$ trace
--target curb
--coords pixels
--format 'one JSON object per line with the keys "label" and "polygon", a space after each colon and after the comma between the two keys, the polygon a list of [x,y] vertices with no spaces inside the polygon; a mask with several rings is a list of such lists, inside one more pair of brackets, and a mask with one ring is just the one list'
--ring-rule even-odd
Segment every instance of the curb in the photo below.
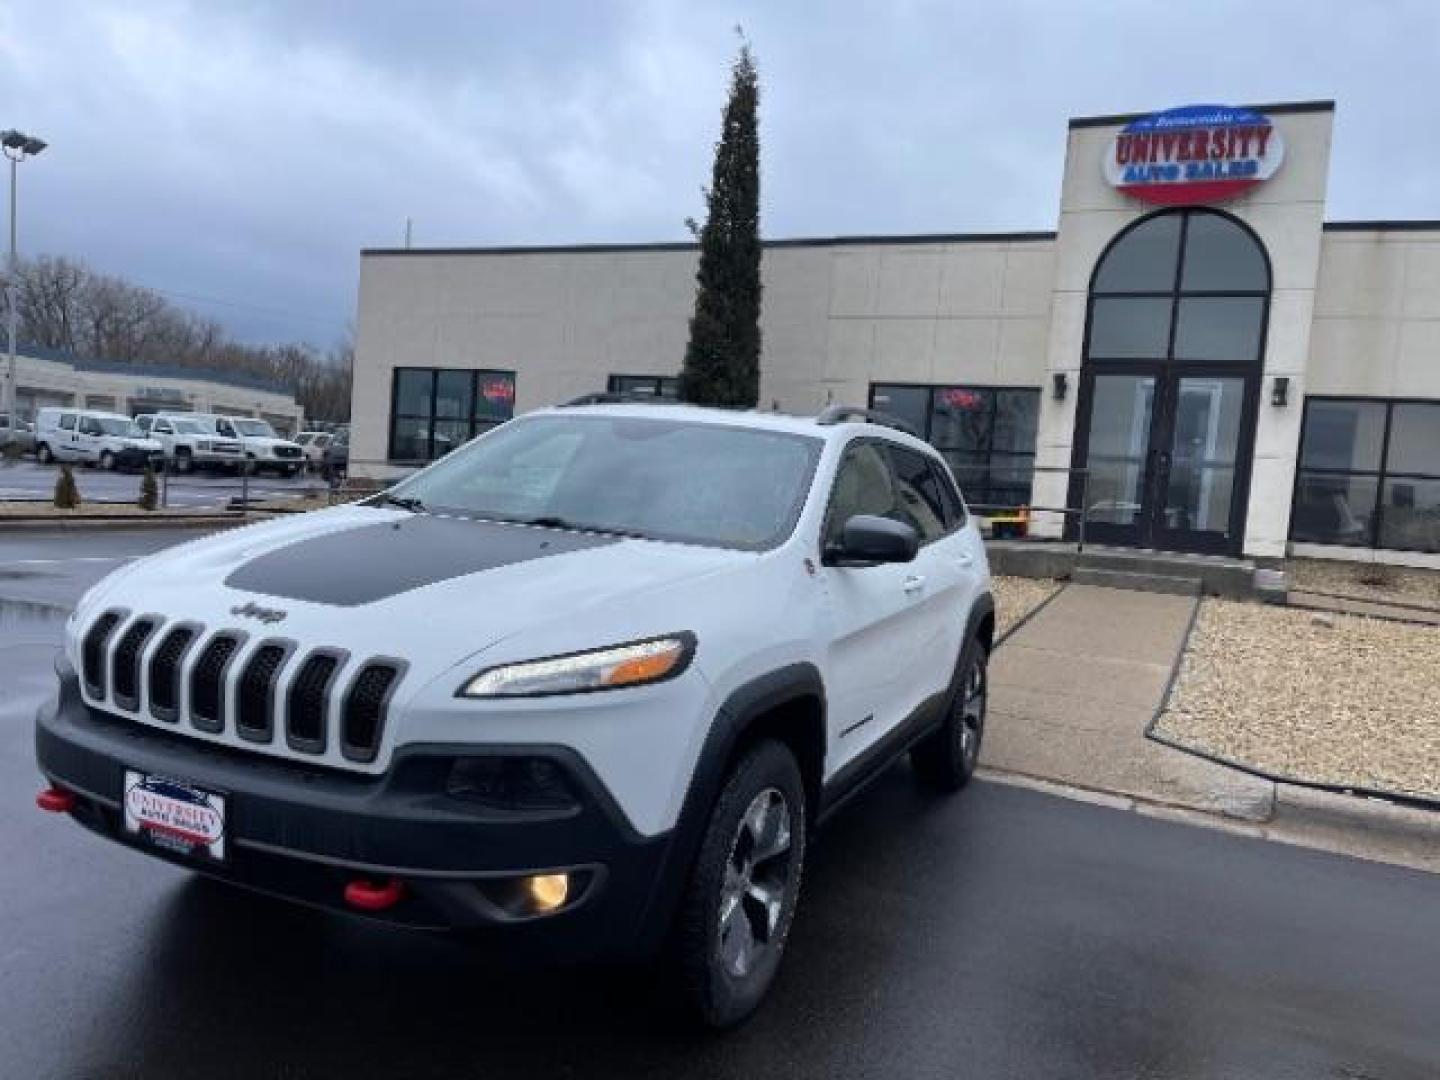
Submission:
{"label": "curb", "polygon": [[1430,811],[1402,807],[1377,799],[1364,799],[1285,784],[1275,784],[1272,814],[1265,820],[1253,821],[1185,805],[1068,784],[982,765],[976,772],[977,779],[1161,820],[1213,829],[1234,835],[1440,874],[1440,816]]}
{"label": "curb", "polygon": [[28,517],[0,518],[0,534],[11,528],[34,531],[127,529],[184,528],[214,527],[226,528],[268,520],[269,514],[258,512],[247,514],[166,516],[153,518],[131,517],[110,517],[99,515],[61,518],[49,517]]}

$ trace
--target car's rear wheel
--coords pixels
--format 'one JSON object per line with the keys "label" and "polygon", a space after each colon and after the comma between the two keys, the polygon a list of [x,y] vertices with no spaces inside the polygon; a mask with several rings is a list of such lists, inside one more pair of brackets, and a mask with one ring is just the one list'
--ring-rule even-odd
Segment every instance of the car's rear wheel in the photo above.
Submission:
{"label": "car's rear wheel", "polygon": [[794,755],[780,742],[766,740],[751,748],[730,773],[713,808],[677,918],[673,943],[674,969],[686,1011],[706,1026],[720,1028],[739,1022],[757,1007],[772,983],[780,963],[798,899],[805,855],[807,822],[803,782]]}
{"label": "car's rear wheel", "polygon": [[911,752],[912,763],[919,777],[930,786],[942,791],[958,791],[969,782],[977,767],[984,731],[988,700],[988,651],[980,640],[972,639],[962,654],[946,717],[940,728],[914,747]]}

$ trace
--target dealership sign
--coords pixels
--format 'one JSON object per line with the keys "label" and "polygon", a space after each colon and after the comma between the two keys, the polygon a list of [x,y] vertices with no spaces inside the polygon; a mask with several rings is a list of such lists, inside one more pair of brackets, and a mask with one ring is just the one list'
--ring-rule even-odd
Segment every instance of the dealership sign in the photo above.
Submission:
{"label": "dealership sign", "polygon": [[1116,134],[1107,151],[1103,167],[1109,184],[1127,194],[1150,203],[1169,205],[1212,202],[1232,198],[1272,177],[1284,159],[1283,137],[1268,117],[1248,109],[1209,105],[1193,105],[1168,110],[1131,121]]}

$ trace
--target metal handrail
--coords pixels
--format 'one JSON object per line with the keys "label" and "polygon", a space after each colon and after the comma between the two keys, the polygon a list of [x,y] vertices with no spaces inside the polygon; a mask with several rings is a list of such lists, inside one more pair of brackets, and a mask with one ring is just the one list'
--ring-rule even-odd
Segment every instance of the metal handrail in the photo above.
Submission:
{"label": "metal handrail", "polygon": [[[1090,474],[1091,470],[1085,467],[1044,466],[1032,465],[1030,469],[1032,476],[1039,473],[1077,475],[1081,478],[1080,503],[1078,507],[1066,505],[1057,507],[1028,504],[1023,507],[1027,511],[1059,514],[1067,518],[1073,515],[1078,515],[1076,535],[1078,552],[1084,552],[1088,519]],[[1023,508],[998,504],[966,503],[967,507],[973,511],[983,512],[989,510],[1003,510],[1014,511]],[[990,471],[991,465],[950,465],[952,472],[975,471]]]}

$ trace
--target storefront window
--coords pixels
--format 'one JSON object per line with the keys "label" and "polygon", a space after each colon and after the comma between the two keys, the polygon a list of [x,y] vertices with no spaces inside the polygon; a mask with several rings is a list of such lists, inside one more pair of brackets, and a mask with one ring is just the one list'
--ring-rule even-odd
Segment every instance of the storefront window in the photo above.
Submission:
{"label": "storefront window", "polygon": [[969,503],[981,510],[1027,505],[1031,495],[1040,395],[1037,389],[952,386],[928,386],[873,384],[870,396],[871,407],[903,420],[943,453]]}
{"label": "storefront window", "polygon": [[1291,531],[1293,541],[1440,553],[1440,404],[1369,399],[1311,399],[1307,401]]}
{"label": "storefront window", "polygon": [[396,462],[418,463],[435,460],[513,415],[515,380],[514,372],[421,368],[400,368],[395,371],[391,418],[389,460]]}

